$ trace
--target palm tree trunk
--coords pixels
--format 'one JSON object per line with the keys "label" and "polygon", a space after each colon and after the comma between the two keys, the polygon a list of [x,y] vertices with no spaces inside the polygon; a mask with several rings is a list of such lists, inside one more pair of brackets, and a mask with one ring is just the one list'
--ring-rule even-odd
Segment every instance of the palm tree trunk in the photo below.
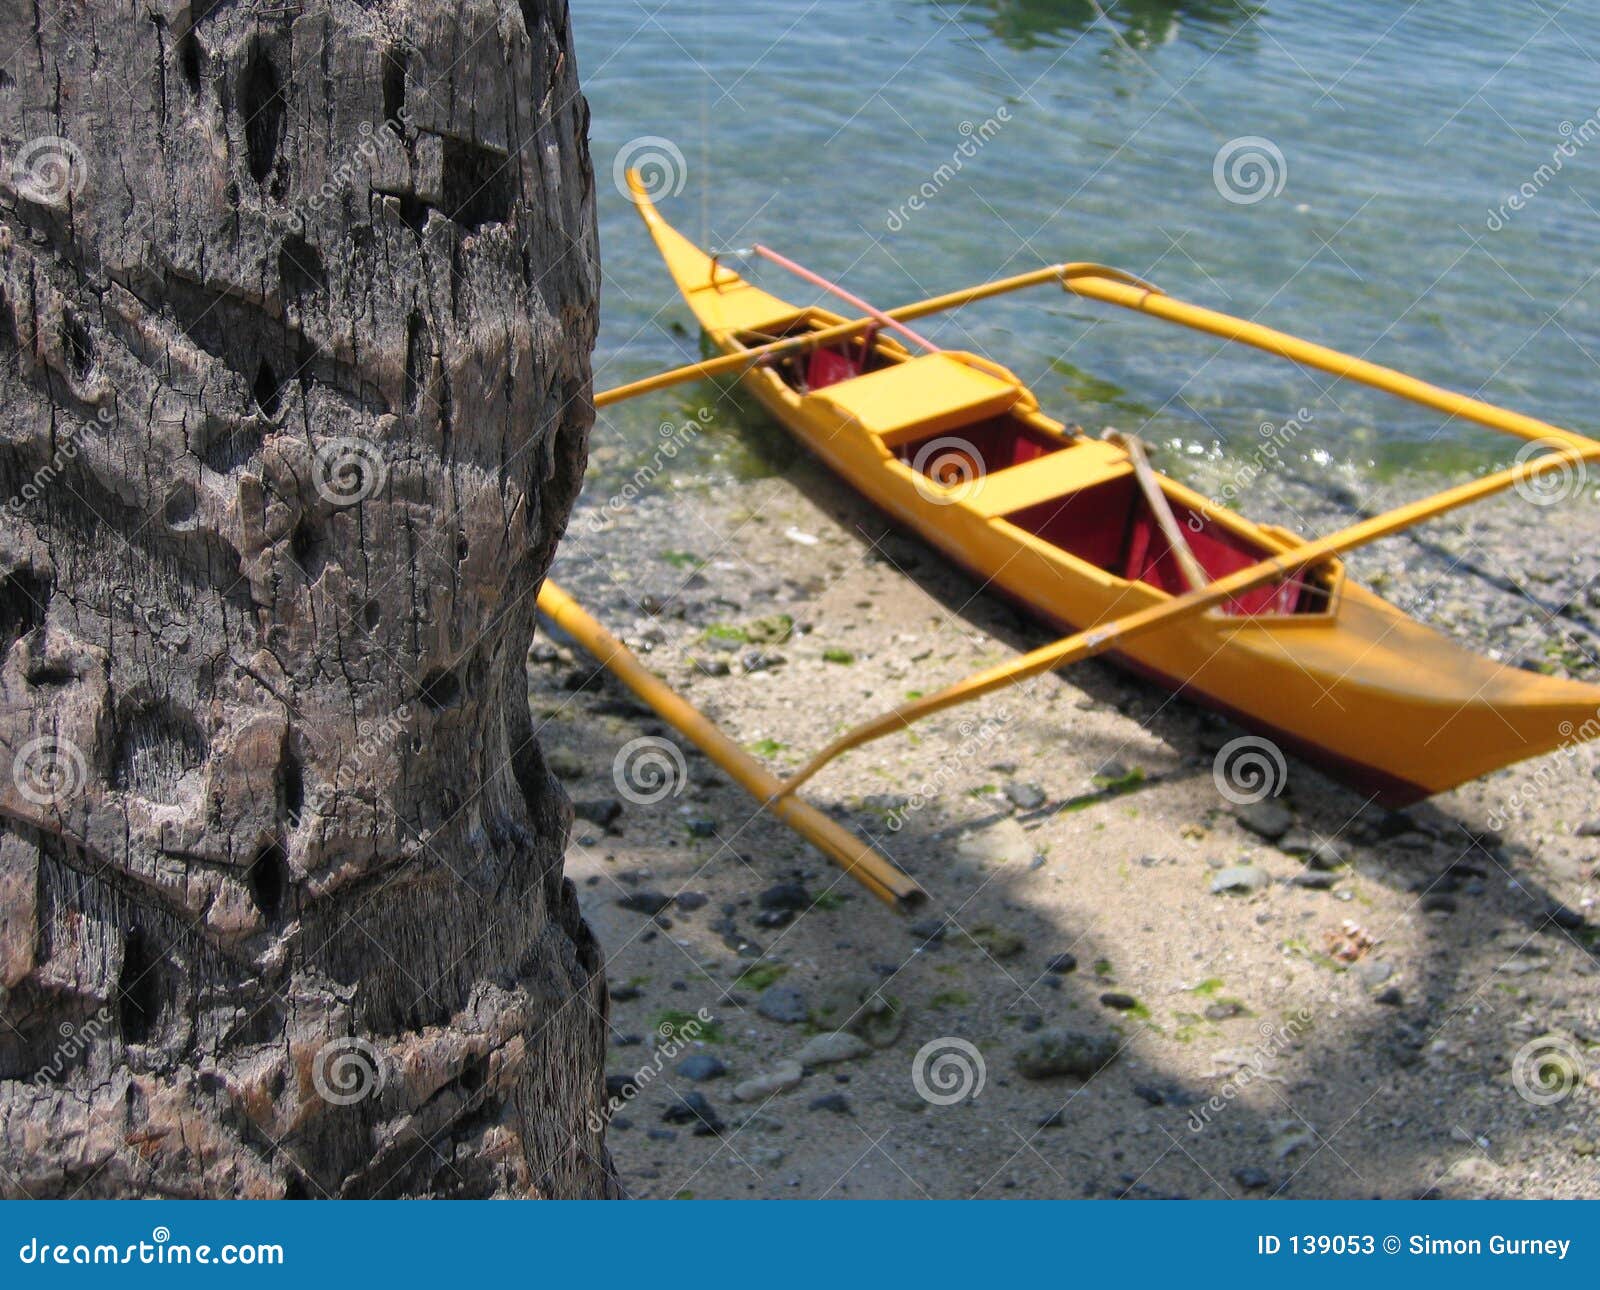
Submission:
{"label": "palm tree trunk", "polygon": [[591,165],[564,1],[169,0],[154,6],[7,0],[0,18],[0,240],[0,1194],[23,1196],[604,1196],[616,1190],[598,1123],[606,1003],[598,953],[561,867],[569,813],[533,738],[522,670],[538,588],[582,477],[598,287]]}

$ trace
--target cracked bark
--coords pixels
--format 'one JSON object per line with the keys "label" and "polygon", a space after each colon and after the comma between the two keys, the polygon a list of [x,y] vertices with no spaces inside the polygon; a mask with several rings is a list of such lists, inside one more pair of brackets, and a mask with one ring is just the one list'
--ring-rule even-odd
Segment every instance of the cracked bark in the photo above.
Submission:
{"label": "cracked bark", "polygon": [[570,813],[531,735],[523,668],[537,590],[582,477],[598,284],[592,179],[564,0],[378,0],[149,0],[141,6],[0,0],[0,151],[0,615],[0,1194],[177,1196],[608,1195],[616,1190],[601,1136],[587,1126],[601,1099],[605,998],[598,953],[560,866]]}

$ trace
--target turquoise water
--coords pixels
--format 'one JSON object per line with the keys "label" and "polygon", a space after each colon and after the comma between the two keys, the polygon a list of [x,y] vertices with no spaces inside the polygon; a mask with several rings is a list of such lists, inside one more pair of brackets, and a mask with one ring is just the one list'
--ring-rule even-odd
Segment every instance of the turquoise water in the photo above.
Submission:
{"label": "turquoise water", "polygon": [[[1063,259],[1094,259],[1133,271],[1180,297],[1272,324],[1584,431],[1600,430],[1600,331],[1594,282],[1600,150],[1600,7],[1502,0],[1252,4],[1060,0],[672,3],[583,0],[573,6],[581,76],[590,101],[606,286],[596,380],[601,387],[699,356],[688,321],[629,202],[612,183],[618,156],[666,155],[664,213],[703,245],[728,248],[762,240],[884,306]],[[1474,470],[1509,459],[1518,444],[1307,371],[1049,288],[985,304],[921,325],[939,343],[979,351],[1013,368],[1061,418],[1140,431],[1181,474],[1183,454],[1247,454],[1260,426],[1307,413],[1286,468]],[[717,398],[704,384],[612,411],[594,439],[602,473],[638,462],[657,441],[658,425]],[[756,413],[721,400],[713,427],[674,462],[679,476],[710,481],[762,465],[751,449],[771,438]],[[774,268],[757,279],[795,300],[816,298]],[[1241,162],[1226,200],[1213,173],[1232,145]]]}

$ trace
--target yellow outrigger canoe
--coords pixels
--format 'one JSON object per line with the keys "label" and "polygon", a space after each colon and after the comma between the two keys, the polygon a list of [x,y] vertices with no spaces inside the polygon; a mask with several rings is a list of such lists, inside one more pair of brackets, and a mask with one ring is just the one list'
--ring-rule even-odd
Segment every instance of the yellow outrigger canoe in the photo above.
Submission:
{"label": "yellow outrigger canoe", "polygon": [[[705,373],[738,371],[746,389],[792,434],[871,502],[992,588],[1073,637],[891,713],[837,742],[782,787],[785,794],[843,749],[902,727],[917,716],[1094,653],[1106,652],[1134,670],[1234,718],[1388,805],[1403,805],[1599,731],[1600,687],[1509,668],[1459,646],[1347,577],[1339,553],[1547,471],[1600,459],[1599,442],[1251,323],[1173,300],[1146,283],[1095,265],[1059,265],[852,321],[817,307],[800,308],[760,289],[666,224],[635,175],[632,194],[673,279],[713,345],[728,358],[695,366]],[[932,348],[917,353],[886,332],[915,317],[1049,280],[1075,291],[1261,348],[1541,444],[1547,454],[1315,541],[1252,522],[1149,468],[1136,441],[1093,439],[1049,417],[1018,377],[986,357]],[[597,396],[598,406],[686,378],[690,367]]]}

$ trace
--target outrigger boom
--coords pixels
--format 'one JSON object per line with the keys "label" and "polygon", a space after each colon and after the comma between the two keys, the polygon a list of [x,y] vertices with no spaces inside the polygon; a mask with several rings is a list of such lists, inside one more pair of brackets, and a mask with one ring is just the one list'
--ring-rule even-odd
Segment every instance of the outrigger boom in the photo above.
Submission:
{"label": "outrigger boom", "polygon": [[[1249,645],[1244,628],[1295,628],[1297,614],[1279,607],[1316,592],[1326,608],[1298,613],[1301,630],[1328,631],[1345,599],[1345,617],[1355,622],[1351,669],[1363,664],[1362,631],[1390,655],[1389,671],[1368,680],[1363,722],[1343,731],[1344,747],[1371,754],[1371,766],[1338,756],[1351,772],[1372,772],[1386,801],[1414,799],[1556,745],[1552,730],[1590,728],[1600,688],[1513,672],[1451,645],[1343,578],[1337,556],[1517,485],[1600,458],[1599,441],[1262,325],[1173,299],[1153,285],[1115,269],[1083,261],[1056,264],[882,311],[763,246],[755,251],[869,313],[853,320],[791,306],[758,290],[667,226],[631,174],[636,202],[683,293],[724,354],[598,393],[597,408],[688,381],[733,374],[752,379],[763,402],[838,469],[859,471],[879,461],[895,468],[869,495],[940,545],[962,541],[918,510],[899,480],[912,449],[953,427],[991,435],[997,407],[1042,446],[1044,464],[1029,454],[1000,461],[996,493],[971,519],[997,519],[1049,498],[1043,466],[1079,454],[1082,496],[1125,474],[1187,510],[1190,527],[1216,547],[1216,533],[1236,542],[1226,561],[1211,549],[1211,573],[1163,525],[1175,586],[1160,597],[1154,562],[1121,584],[1144,603],[1133,612],[1115,613],[1120,597],[1101,598],[1099,611],[1046,615],[1090,626],[868,721],[836,739],[781,783],[651,674],[548,582],[539,603],[666,720],[707,751],[763,804],[889,902],[905,907],[923,894],[893,866],[794,796],[795,790],[839,755],[920,718],[1111,650],[1135,659],[1172,657],[1141,642],[1191,630],[1212,610],[1214,639]],[[1041,416],[1026,389],[1006,370],[974,356],[938,350],[904,322],[1053,281],[1068,291],[1255,348],[1548,448],[1548,452],[1310,541],[1249,523],[1136,461],[1137,448],[1093,441]],[[1390,707],[1405,694],[1401,658],[1417,686],[1441,667],[1470,698],[1435,730],[1435,737],[1472,706],[1493,706],[1505,733],[1497,739],[1482,721],[1441,748],[1412,739],[1424,764],[1397,774],[1394,748],[1355,741],[1365,729],[1412,736]],[[922,429],[896,401],[924,387],[885,384],[913,365],[926,367],[934,385]],[[802,373],[801,356],[842,344],[849,371]],[[1443,711],[1449,691],[1439,683],[1411,704],[1416,711]],[[931,350],[920,358],[875,335],[886,326]],[[879,445],[877,457],[857,451],[846,429]],[[936,513],[960,519],[967,511],[941,496]],[[961,420],[939,411],[941,398],[972,410]],[[1309,752],[1307,737],[1279,731],[1292,748]],[[1171,505],[1152,506],[1154,519],[1172,519]],[[1306,650],[1318,638],[1285,634]],[[853,400],[832,393],[861,387]]]}

